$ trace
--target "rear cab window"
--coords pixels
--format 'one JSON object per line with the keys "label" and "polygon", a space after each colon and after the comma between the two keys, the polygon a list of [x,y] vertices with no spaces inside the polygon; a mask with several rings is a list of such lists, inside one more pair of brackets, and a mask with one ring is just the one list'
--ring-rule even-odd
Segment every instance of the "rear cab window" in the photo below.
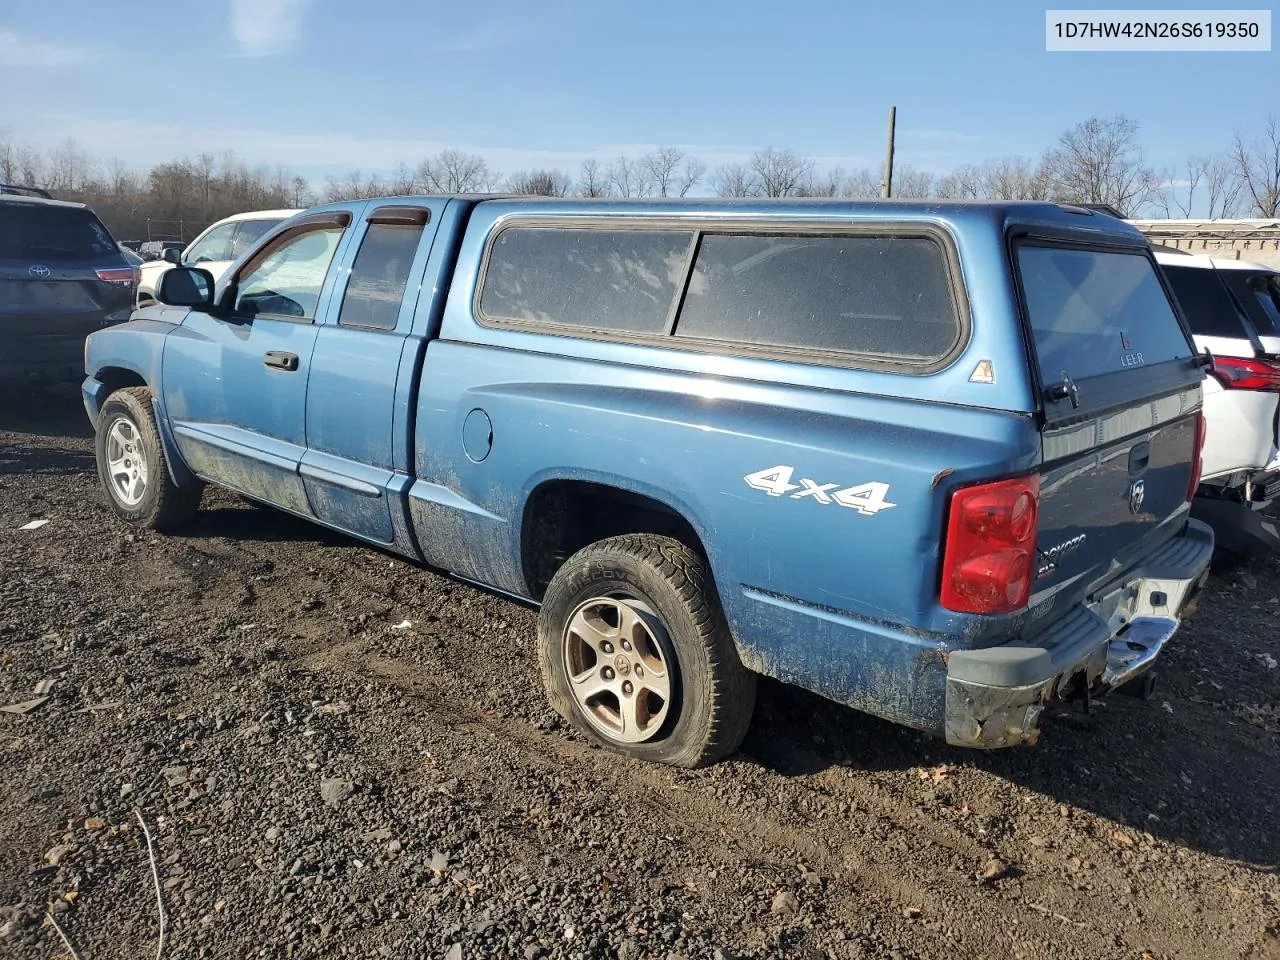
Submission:
{"label": "rear cab window", "polygon": [[1113,374],[1127,374],[1136,392],[1149,393],[1149,377],[1138,373],[1171,361],[1189,360],[1195,352],[1156,273],[1156,266],[1144,250],[1094,249],[1024,240],[1016,246],[1016,258],[1035,352],[1043,384],[1074,383]]}
{"label": "rear cab window", "polygon": [[548,332],[644,340],[687,349],[763,354],[826,363],[877,366],[892,363],[904,372],[918,372],[948,357],[960,343],[964,330],[947,253],[938,238],[899,232],[900,224],[885,224],[883,235],[873,230],[817,232],[811,229],[727,230],[720,227],[508,226],[491,243],[476,305],[482,323],[545,327]]}
{"label": "rear cab window", "polygon": [[0,204],[0,259],[58,262],[96,260],[108,255],[120,257],[119,250],[109,231],[89,209],[32,203],[4,202]]}
{"label": "rear cab window", "polygon": [[354,262],[341,305],[338,321],[340,325],[379,330],[394,330],[397,324],[411,269],[423,234],[424,224],[374,222],[369,225]]}

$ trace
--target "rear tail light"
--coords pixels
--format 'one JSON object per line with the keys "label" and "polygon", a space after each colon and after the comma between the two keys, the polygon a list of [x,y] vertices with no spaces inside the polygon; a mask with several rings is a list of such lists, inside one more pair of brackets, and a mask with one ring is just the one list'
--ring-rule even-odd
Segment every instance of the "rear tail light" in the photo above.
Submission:
{"label": "rear tail light", "polygon": [[940,601],[944,608],[957,612],[987,614],[1013,612],[1026,606],[1034,578],[1038,519],[1039,475],[1032,475],[959,489],[952,494],[942,569]]}
{"label": "rear tail light", "polygon": [[106,282],[121,286],[136,286],[139,280],[140,274],[137,267],[96,269],[96,274],[100,280]]}
{"label": "rear tail light", "polygon": [[1206,431],[1206,422],[1202,412],[1197,412],[1195,422],[1195,431],[1193,455],[1186,498],[1188,502],[1193,500],[1200,482],[1203,463],[1202,457]]}
{"label": "rear tail light", "polygon": [[1214,356],[1213,361],[1212,374],[1220,382],[1224,389],[1235,389],[1273,391],[1280,391],[1280,365],[1262,360]]}

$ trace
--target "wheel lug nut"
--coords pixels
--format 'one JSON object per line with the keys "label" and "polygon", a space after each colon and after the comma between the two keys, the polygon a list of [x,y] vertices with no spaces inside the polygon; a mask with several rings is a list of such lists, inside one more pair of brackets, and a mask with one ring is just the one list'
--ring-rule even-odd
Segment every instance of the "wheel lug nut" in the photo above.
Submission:
{"label": "wheel lug nut", "polygon": [[602,672],[602,674],[605,680],[611,680],[614,678],[615,674],[614,670],[610,667],[605,667]]}
{"label": "wheel lug nut", "polygon": [[631,642],[624,640],[622,642],[622,646],[625,651],[630,651],[632,648]]}
{"label": "wheel lug nut", "polygon": [[610,642],[606,641],[602,643],[602,649],[604,653],[609,654],[613,653],[613,646]]}
{"label": "wheel lug nut", "polygon": [[637,677],[643,677],[644,673],[643,667],[639,664],[634,665],[634,672]]}
{"label": "wheel lug nut", "polygon": [[633,693],[633,688],[632,683],[628,681],[623,683],[622,687],[622,691],[624,695],[629,696]]}

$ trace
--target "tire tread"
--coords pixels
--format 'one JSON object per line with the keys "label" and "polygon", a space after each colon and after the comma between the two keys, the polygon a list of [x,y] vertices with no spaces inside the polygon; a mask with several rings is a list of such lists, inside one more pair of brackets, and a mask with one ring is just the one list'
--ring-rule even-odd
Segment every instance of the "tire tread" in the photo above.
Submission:
{"label": "tire tread", "polygon": [[[627,558],[650,567],[672,588],[695,626],[699,643],[705,650],[710,676],[706,704],[682,704],[682,710],[697,709],[709,714],[704,736],[684,745],[665,760],[681,767],[700,767],[732,755],[746,735],[754,709],[757,676],[740,662],[712,580],[703,557],[682,541],[654,534],[627,534],[593,543],[569,558],[553,580],[547,596],[551,596],[564,573],[599,561]],[[554,710],[572,723],[574,716],[571,700],[560,692],[546,636],[539,644],[539,663],[544,686]],[[540,621],[540,632],[547,630]]]}

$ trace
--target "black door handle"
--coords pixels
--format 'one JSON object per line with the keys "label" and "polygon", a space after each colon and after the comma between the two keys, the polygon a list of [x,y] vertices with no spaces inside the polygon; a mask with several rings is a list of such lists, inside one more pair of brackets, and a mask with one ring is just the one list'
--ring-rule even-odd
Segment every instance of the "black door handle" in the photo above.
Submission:
{"label": "black door handle", "polygon": [[291,352],[279,351],[268,351],[264,356],[264,364],[270,367],[274,367],[287,371],[296,371],[299,366],[299,359],[297,355]]}

